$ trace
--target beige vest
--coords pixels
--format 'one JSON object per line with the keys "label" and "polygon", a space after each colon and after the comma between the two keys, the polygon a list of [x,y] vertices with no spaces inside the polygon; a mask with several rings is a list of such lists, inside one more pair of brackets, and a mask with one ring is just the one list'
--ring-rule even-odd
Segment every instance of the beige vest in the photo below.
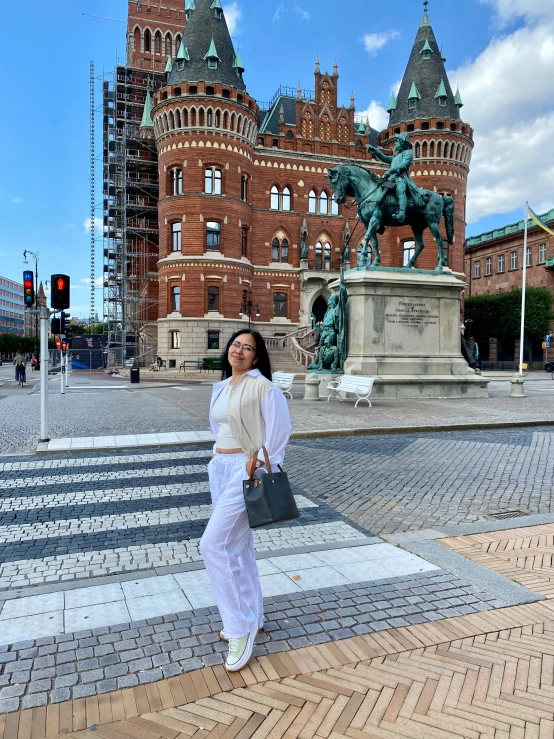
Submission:
{"label": "beige vest", "polygon": [[272,382],[262,375],[253,376],[246,374],[232,387],[227,408],[229,424],[234,437],[244,452],[250,457],[257,453],[262,447],[265,437],[265,423],[261,410],[261,404],[264,397],[273,386]]}

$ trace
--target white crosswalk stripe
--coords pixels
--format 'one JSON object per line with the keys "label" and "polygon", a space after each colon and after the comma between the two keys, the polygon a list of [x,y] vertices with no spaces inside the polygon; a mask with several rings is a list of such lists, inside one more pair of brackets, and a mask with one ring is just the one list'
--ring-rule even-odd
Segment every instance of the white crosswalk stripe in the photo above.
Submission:
{"label": "white crosswalk stripe", "polygon": [[69,474],[4,480],[0,481],[0,490],[14,489],[28,487],[77,483],[104,482],[119,479],[159,477],[206,473],[206,465],[186,465],[184,466],[172,466],[164,468],[123,470],[106,472]]}

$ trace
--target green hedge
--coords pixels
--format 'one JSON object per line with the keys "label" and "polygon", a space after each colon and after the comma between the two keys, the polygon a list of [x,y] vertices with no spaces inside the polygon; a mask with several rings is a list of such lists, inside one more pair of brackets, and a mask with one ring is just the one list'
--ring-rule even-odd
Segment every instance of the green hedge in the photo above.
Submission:
{"label": "green hedge", "polygon": [[[465,300],[465,318],[473,320],[472,334],[478,340],[487,340],[491,337],[502,339],[512,339],[519,338],[521,317],[521,289],[514,289],[507,292],[491,295],[483,295],[471,297]],[[526,289],[525,334],[528,338],[540,339],[550,332],[554,315],[552,308],[552,296],[548,288],[536,287],[530,287]]]}

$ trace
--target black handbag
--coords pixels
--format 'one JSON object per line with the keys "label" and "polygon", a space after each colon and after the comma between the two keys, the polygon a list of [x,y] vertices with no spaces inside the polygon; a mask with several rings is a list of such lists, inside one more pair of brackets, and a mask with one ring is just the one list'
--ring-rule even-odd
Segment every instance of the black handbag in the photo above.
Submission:
{"label": "black handbag", "polygon": [[280,472],[272,472],[267,451],[264,445],[263,449],[267,471],[259,479],[254,477],[254,465],[252,465],[252,476],[243,482],[243,490],[250,529],[270,524],[299,518],[299,513],[294,496],[291,489],[287,474],[279,467]]}

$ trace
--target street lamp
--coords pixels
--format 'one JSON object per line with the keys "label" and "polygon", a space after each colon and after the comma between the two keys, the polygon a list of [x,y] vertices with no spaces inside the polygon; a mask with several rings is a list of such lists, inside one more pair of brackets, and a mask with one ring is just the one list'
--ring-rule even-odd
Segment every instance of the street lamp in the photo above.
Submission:
{"label": "street lamp", "polygon": [[[34,259],[35,267],[35,309],[38,309],[38,258],[39,260],[38,252],[36,253],[30,250],[24,250],[23,254],[24,258],[24,264],[28,264],[27,254],[28,254]],[[35,337],[38,341],[38,312],[35,315]]]}
{"label": "street lamp", "polygon": [[[243,294],[241,310],[239,312],[239,316],[248,315],[248,326],[250,330],[251,324],[251,318],[253,311],[254,304],[252,300],[252,292],[250,288],[247,290],[243,290]],[[256,302],[256,311],[255,315],[258,319],[260,316],[259,307]]]}

